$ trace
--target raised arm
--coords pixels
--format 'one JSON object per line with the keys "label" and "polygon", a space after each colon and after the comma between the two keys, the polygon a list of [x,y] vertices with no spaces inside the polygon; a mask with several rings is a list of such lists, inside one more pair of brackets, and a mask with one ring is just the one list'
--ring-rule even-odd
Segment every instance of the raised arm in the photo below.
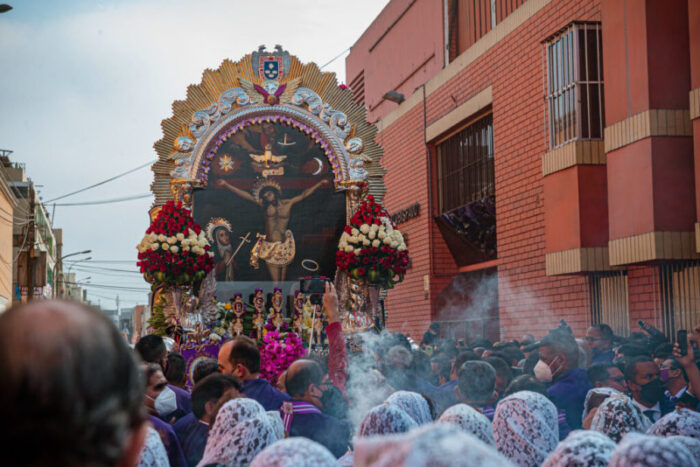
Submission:
{"label": "raised arm", "polygon": [[334,386],[347,398],[346,391],[346,386],[348,363],[347,351],[345,345],[345,339],[340,320],[340,312],[338,302],[338,298],[333,282],[326,282],[325,287],[325,292],[323,298],[323,305],[327,313],[329,323],[325,330],[328,337],[329,347],[328,363],[329,377]]}
{"label": "raised arm", "polygon": [[231,191],[235,194],[243,199],[254,203],[259,205],[260,204],[256,198],[246,191],[240,189],[230,184],[223,179],[219,179],[217,182],[217,186],[220,187],[225,188]]}
{"label": "raised arm", "polygon": [[313,186],[305,190],[300,194],[294,197],[289,199],[290,204],[295,204],[307,198],[312,195],[315,191],[321,187],[329,184],[329,180],[324,179],[319,182]]}

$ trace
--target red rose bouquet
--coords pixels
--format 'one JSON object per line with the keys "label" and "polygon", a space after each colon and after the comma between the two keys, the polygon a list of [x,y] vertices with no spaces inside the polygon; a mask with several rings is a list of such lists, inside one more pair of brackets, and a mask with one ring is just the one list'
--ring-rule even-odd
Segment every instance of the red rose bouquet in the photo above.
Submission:
{"label": "red rose bouquet", "polygon": [[202,280],[213,267],[213,253],[209,252],[210,246],[200,226],[194,222],[190,210],[183,208],[180,202],[167,201],[151,224],[138,247],[138,265],[148,283],[170,285],[192,285]]}
{"label": "red rose bouquet", "polygon": [[382,206],[375,202],[374,198],[370,195],[367,200],[362,203],[352,217],[350,222],[341,236],[336,254],[336,266],[342,271],[347,271],[350,276],[356,279],[363,279],[372,284],[387,288],[393,288],[395,284],[402,281],[409,262],[409,256],[403,236],[395,227],[387,213]]}

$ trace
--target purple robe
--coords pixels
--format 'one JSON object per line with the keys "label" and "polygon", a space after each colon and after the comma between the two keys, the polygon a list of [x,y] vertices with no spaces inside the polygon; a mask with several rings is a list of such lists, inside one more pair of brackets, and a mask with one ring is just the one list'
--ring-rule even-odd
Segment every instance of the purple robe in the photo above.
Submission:
{"label": "purple robe", "polygon": [[192,412],[191,412],[173,424],[173,428],[180,442],[187,464],[192,467],[197,465],[202,459],[208,437],[209,425],[197,419]]}
{"label": "purple robe", "polygon": [[[280,410],[286,430],[290,437],[300,436],[313,440],[326,447],[336,458],[340,458],[349,450],[350,428],[348,424],[336,418],[321,412],[310,404],[303,401],[291,401],[295,408],[292,416],[284,413],[284,407]],[[301,412],[297,412],[300,408]]]}
{"label": "purple robe", "polygon": [[149,415],[149,418],[153,426],[160,436],[165,448],[171,467],[187,466],[180,443],[172,426],[153,415]]}
{"label": "purple robe", "polygon": [[266,411],[279,410],[282,404],[282,402],[291,400],[290,396],[277,390],[268,381],[261,379],[251,379],[243,382],[241,392],[247,397],[255,400],[263,406]]}

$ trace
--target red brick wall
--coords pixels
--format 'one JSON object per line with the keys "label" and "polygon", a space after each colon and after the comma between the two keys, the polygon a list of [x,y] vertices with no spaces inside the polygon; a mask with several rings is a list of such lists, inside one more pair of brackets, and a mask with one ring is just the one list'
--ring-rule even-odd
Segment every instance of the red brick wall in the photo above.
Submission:
{"label": "red brick wall", "polygon": [[[541,41],[573,20],[600,20],[599,0],[554,0],[528,21],[484,54],[427,98],[426,104],[428,125],[488,86],[492,86],[493,103],[497,217],[500,326],[504,332],[503,338],[519,337],[526,331],[541,337],[563,317],[580,336],[589,322],[588,290],[585,278],[580,276],[552,277],[545,276],[542,155],[547,149],[543,93],[543,54]],[[385,151],[382,163],[387,170],[385,181],[387,186],[386,206],[391,211],[405,207],[416,201],[421,202],[421,216],[401,226],[409,235],[413,266],[403,283],[387,294],[388,327],[406,332],[418,339],[436,311],[424,297],[423,275],[430,274],[430,300],[449,284],[456,272],[454,262],[428,212],[426,151],[423,142],[423,109],[420,103],[381,132],[378,139]]]}

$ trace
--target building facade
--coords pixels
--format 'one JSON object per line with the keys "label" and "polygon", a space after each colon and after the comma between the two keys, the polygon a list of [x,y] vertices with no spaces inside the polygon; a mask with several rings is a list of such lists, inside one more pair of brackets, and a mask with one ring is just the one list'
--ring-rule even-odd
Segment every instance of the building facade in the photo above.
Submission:
{"label": "building facade", "polygon": [[606,322],[621,336],[637,329],[642,319],[670,334],[700,322],[700,2],[689,0],[443,0],[392,0],[353,46],[346,61],[347,83],[379,129],[377,140],[385,149],[381,164],[387,169],[385,205],[407,235],[412,264],[404,282],[386,294],[387,326],[419,338],[431,321],[443,322],[443,334],[456,337],[518,338],[526,332],[541,336],[564,319],[580,336],[591,323]]}
{"label": "building facade", "polygon": [[7,183],[16,199],[16,205],[13,211],[12,223],[13,233],[12,248],[13,268],[12,291],[13,303],[24,302],[30,298],[51,298],[55,297],[56,273],[60,259],[59,248],[48,213],[39,199],[33,182],[27,176],[24,164],[10,162],[6,156],[2,161],[3,170]]}
{"label": "building facade", "polygon": [[0,312],[2,312],[12,304],[13,288],[13,223],[14,211],[17,205],[17,201],[8,183],[4,168],[9,164],[9,158],[4,154],[0,154]]}

